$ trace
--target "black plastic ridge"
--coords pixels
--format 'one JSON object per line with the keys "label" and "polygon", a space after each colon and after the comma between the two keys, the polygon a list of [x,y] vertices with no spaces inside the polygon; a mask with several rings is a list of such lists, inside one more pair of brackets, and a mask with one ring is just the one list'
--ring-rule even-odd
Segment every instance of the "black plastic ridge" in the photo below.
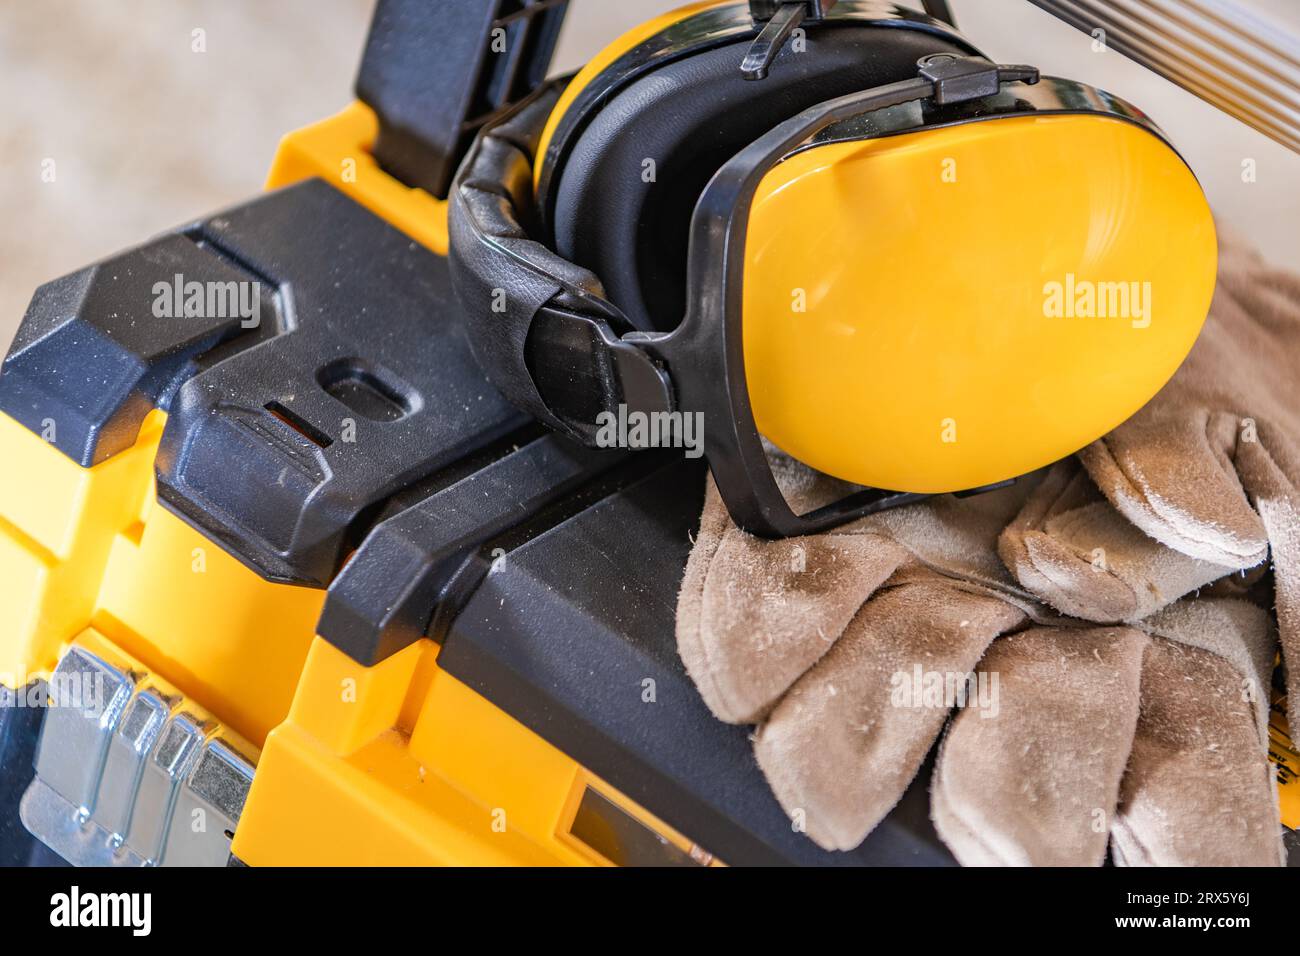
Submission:
{"label": "black plastic ridge", "polygon": [[374,109],[379,119],[379,133],[373,152],[382,168],[403,182],[444,198],[456,167],[480,127],[544,80],[567,8],[567,0],[380,0],[375,10],[356,84],[357,97]]}
{"label": "black plastic ridge", "polygon": [[589,450],[554,435],[544,435],[376,525],[331,584],[316,632],[362,665],[372,666],[428,634],[435,609],[450,614],[459,608],[451,592],[467,593],[479,579],[476,573],[464,578],[464,570],[484,544],[567,497],[626,457],[620,452]]}
{"label": "black plastic ridge", "polygon": [[[171,283],[176,275],[221,284],[254,282],[258,278],[175,232],[42,285],[36,290],[0,372],[0,410],[41,436],[83,467],[94,465],[133,445],[145,416],[155,407],[167,408],[179,384],[197,372],[196,359],[219,344],[241,336],[243,323],[238,315],[154,318],[155,283]],[[270,325],[280,322],[272,310]],[[275,309],[273,297],[263,308]]]}

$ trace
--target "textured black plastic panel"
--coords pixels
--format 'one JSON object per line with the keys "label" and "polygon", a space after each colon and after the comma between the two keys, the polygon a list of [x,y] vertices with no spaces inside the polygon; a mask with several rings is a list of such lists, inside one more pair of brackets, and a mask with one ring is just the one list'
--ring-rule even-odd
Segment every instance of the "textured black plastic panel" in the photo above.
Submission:
{"label": "textured black plastic panel", "polygon": [[351,537],[362,534],[368,514],[400,489],[475,452],[526,421],[487,382],[470,355],[449,283],[446,262],[323,182],[315,179],[207,219],[199,228],[231,254],[274,281],[292,306],[295,328],[229,356],[180,386],[157,458],[158,496],[167,506],[216,538],[270,579],[325,586],[336,571]]}
{"label": "textured black plastic panel", "polygon": [[[0,372],[0,410],[45,438],[83,467],[98,463],[133,444],[145,415],[154,407],[166,407],[179,384],[196,372],[195,359],[219,343],[242,333],[240,316],[157,319],[153,313],[157,282],[173,283],[175,275],[222,284],[256,282],[257,277],[180,233],[172,233],[40,286],[35,293]],[[269,327],[280,320],[278,306],[269,296],[260,312]]]}

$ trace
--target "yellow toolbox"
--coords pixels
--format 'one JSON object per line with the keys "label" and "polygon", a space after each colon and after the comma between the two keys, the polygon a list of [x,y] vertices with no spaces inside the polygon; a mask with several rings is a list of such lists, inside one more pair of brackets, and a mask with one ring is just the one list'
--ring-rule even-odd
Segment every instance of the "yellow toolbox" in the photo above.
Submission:
{"label": "yellow toolbox", "polygon": [[[391,34],[372,35],[356,104],[283,139],[262,195],[40,287],[0,374],[0,750],[5,797],[40,841],[70,862],[103,865],[543,865],[951,862],[931,825],[922,781],[856,851],[829,854],[795,831],[762,780],[744,730],[712,719],[677,659],[673,637],[676,592],[701,507],[704,465],[676,454],[586,450],[541,428],[495,392],[472,357],[448,277],[446,179],[476,128],[543,76],[564,5],[542,1],[478,26],[529,33],[529,58],[505,78],[488,68],[442,70],[455,136],[433,143],[401,106],[402,68],[372,62]],[[1300,823],[1294,750],[1276,706],[1272,734],[1287,824]]]}

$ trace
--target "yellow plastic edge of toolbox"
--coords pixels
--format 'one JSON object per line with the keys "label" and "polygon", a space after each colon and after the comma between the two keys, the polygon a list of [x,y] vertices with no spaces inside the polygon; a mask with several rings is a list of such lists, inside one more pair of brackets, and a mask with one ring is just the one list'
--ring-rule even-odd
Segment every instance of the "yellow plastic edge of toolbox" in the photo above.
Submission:
{"label": "yellow plastic edge of toolbox", "polygon": [[133,446],[90,468],[83,468],[13,419],[0,414],[0,514],[0,681],[13,690],[48,677],[63,652],[86,630],[92,628],[255,746],[287,713],[324,599],[324,591],[269,583],[156,502],[153,464],[166,416],[157,409],[148,415]]}
{"label": "yellow plastic edge of toolbox", "polygon": [[378,120],[373,110],[362,102],[354,102],[335,115],[285,135],[278,146],[265,186],[269,191],[312,177],[321,178],[437,254],[446,256],[449,246],[446,201],[435,197],[421,189],[408,187],[383,171],[371,151],[378,133]]}
{"label": "yellow plastic edge of toolbox", "polygon": [[235,837],[233,852],[250,865],[608,865],[608,861],[567,832],[584,789],[592,787],[665,840],[704,863],[711,860],[687,840],[436,665],[438,646],[426,638],[372,667],[361,666],[321,638],[313,643],[288,719],[269,735]]}
{"label": "yellow plastic edge of toolbox", "polygon": [[1287,723],[1285,694],[1276,693],[1271,703],[1269,718],[1269,755],[1275,767],[1279,790],[1280,815],[1282,824],[1292,830],[1300,830],[1300,752],[1290,734]]}

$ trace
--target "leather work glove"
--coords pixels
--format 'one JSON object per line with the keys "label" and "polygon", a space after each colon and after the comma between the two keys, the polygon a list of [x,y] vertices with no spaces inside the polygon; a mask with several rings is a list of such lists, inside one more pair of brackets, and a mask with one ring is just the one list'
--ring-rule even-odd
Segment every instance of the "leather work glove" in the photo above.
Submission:
{"label": "leather work glove", "polygon": [[1036,627],[996,641],[979,666],[981,673],[998,676],[999,714],[988,721],[971,708],[956,712],[937,758],[932,787],[932,813],[940,836],[964,865],[1070,865],[1103,863],[1109,845],[1117,865],[1282,865],[1285,861],[1275,779],[1267,757],[1267,676],[1273,661],[1272,627],[1266,611],[1243,600],[1205,599],[1178,602],[1136,627]]}
{"label": "leather work glove", "polygon": [[[780,803],[813,840],[826,848],[849,849],[857,845],[900,798],[943,728],[947,709],[891,707],[891,681],[920,664],[924,672],[969,675],[994,638],[1023,624],[1037,606],[1023,597],[995,554],[996,534],[1019,509],[1034,480],[974,498],[944,498],[866,518],[824,534],[771,541],[749,536],[733,524],[710,478],[699,533],[687,565],[678,605],[678,651],[709,708],[724,722],[760,725],[754,752]],[[797,510],[813,507],[841,494],[835,482],[777,453],[770,455],[779,486]]]}
{"label": "leather work glove", "polygon": [[[686,570],[678,608],[678,650],[710,709],[728,723],[757,723],[755,755],[782,807],[808,836],[827,849],[852,849],[901,798],[964,692],[960,720],[993,737],[985,752],[1028,760],[1048,746],[1025,734],[1060,727],[1060,739],[1049,739],[1067,759],[1054,759],[1039,778],[1055,795],[1077,789],[1083,804],[1066,804],[1047,817],[1083,828],[1057,844],[1041,827],[1007,828],[997,852],[980,852],[966,831],[997,833],[969,809],[983,805],[978,795],[962,796],[973,765],[963,734],[945,748],[944,800],[933,805],[940,834],[966,862],[1100,862],[1113,829],[1117,856],[1132,862],[1161,862],[1179,857],[1141,815],[1169,800],[1172,789],[1137,785],[1146,776],[1159,777],[1161,746],[1191,751],[1184,763],[1197,772],[1198,794],[1253,820],[1253,840],[1230,843],[1235,855],[1215,854],[1223,839],[1204,830],[1222,821],[1173,812],[1182,846],[1204,846],[1204,861],[1277,863],[1281,857],[1276,798],[1254,708],[1242,702],[1242,688],[1259,679],[1257,660],[1267,655],[1268,631],[1241,627],[1234,638],[1190,624],[1157,640],[1135,630],[1070,628],[1024,594],[995,555],[997,533],[1039,487],[1041,474],[1006,489],[967,499],[945,497],[864,519],[826,534],[782,541],[758,540],[734,527],[710,481],[699,536]],[[777,455],[777,481],[796,508],[812,507],[836,495],[833,481]],[[1169,668],[1188,662],[1204,667],[1224,706],[1207,711],[1204,699],[1159,690],[1175,682]],[[1007,784],[998,795],[1011,819],[1029,819],[1052,803],[1039,792]],[[1194,742],[1203,739],[1226,750],[1224,760],[1197,762]],[[1134,780],[1133,812],[1119,817],[1119,780]],[[1086,710],[1052,709],[1052,701],[1078,698]],[[1124,845],[1120,821],[1133,821],[1137,836]],[[1123,694],[1123,705],[1107,709],[1106,694]],[[1138,735],[1138,712],[1151,713]],[[981,659],[1007,662],[978,669]]]}
{"label": "leather work glove", "polygon": [[1221,232],[1219,278],[1210,316],[1188,359],[1163,390],[1132,418],[1078,454],[1092,483],[1059,465],[1000,540],[1000,553],[1021,584],[1061,612],[1098,622],[1136,621],[1231,570],[1246,571],[1243,587],[1265,573],[1271,556],[1282,654],[1290,662],[1288,686],[1292,724],[1300,724],[1300,277],[1267,265],[1250,246]]}

